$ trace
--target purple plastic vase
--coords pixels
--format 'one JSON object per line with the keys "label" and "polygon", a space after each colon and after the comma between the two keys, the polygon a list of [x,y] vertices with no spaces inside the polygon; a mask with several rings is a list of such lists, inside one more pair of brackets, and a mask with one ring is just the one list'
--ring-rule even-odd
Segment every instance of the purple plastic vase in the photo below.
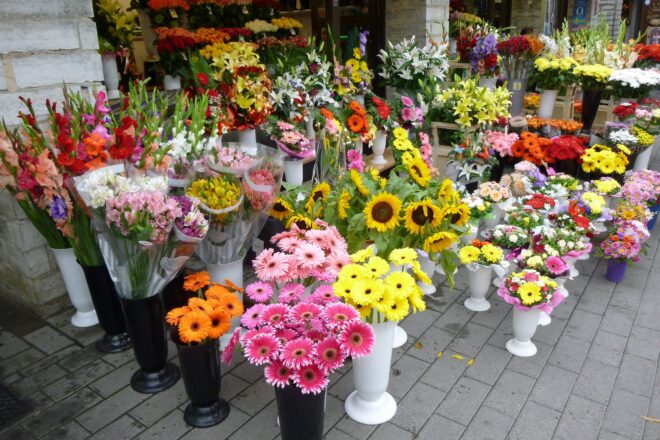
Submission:
{"label": "purple plastic vase", "polygon": [[616,260],[612,259],[607,261],[608,263],[606,276],[608,280],[612,282],[619,283],[624,280],[627,266],[627,262],[624,260]]}

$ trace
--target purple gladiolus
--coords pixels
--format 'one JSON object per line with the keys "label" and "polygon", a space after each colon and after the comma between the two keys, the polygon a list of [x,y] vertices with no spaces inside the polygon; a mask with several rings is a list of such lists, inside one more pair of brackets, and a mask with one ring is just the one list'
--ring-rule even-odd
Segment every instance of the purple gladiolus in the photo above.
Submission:
{"label": "purple gladiolus", "polygon": [[58,196],[54,196],[50,206],[50,213],[51,217],[55,220],[63,220],[67,218],[67,208],[66,204],[64,200]]}

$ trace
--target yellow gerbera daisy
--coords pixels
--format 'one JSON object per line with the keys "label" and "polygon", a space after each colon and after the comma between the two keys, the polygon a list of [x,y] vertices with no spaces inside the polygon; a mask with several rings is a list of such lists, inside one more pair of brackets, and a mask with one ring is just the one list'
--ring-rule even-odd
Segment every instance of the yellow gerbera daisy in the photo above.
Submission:
{"label": "yellow gerbera daisy", "polygon": [[414,292],[408,299],[411,307],[412,307],[414,312],[422,311],[426,311],[426,305],[423,299],[424,294],[423,294],[422,290],[418,287]]}
{"label": "yellow gerbera daisy", "polygon": [[458,253],[459,259],[462,264],[470,264],[476,262],[479,258],[481,254],[481,250],[473,245],[468,245],[461,248]]}
{"label": "yellow gerbera daisy", "polygon": [[347,299],[351,298],[353,290],[355,284],[354,280],[349,278],[343,279],[339,278],[338,281],[333,284],[333,291],[338,297]]}
{"label": "yellow gerbera daisy", "polygon": [[364,319],[372,316],[372,306],[368,305],[360,305],[356,303],[349,298],[347,298],[346,301],[347,304],[353,307],[359,312],[360,316],[360,317]]}
{"label": "yellow gerbera daisy", "polygon": [[378,302],[382,298],[385,288],[385,287],[381,279],[364,279],[357,282],[353,288],[351,297],[354,302],[360,305],[367,305],[372,306]]}
{"label": "yellow gerbera daisy", "polygon": [[362,266],[358,264],[350,264],[343,266],[339,273],[338,278],[340,280],[348,280],[354,282],[365,277],[364,274],[364,270]]}
{"label": "yellow gerbera daisy", "polygon": [[396,271],[388,275],[385,279],[385,283],[390,289],[395,298],[406,298],[410,295],[411,291],[416,285],[414,278],[406,272],[400,271]]}
{"label": "yellow gerbera daisy", "polygon": [[417,260],[417,254],[415,250],[411,248],[400,248],[392,251],[389,256],[389,261],[395,265],[402,266],[407,264],[411,264]]}
{"label": "yellow gerbera daisy", "polygon": [[453,242],[457,239],[457,235],[452,232],[441,231],[430,236],[426,239],[423,245],[423,249],[425,252],[434,253],[440,252],[450,247]]}
{"label": "yellow gerbera daisy", "polygon": [[442,214],[442,210],[438,207],[429,199],[425,199],[420,202],[416,202],[412,203],[406,207],[404,216],[406,229],[412,233],[419,235],[423,234],[425,226],[435,227],[440,223],[443,217]]}
{"label": "yellow gerbera daisy", "polygon": [[368,246],[368,247],[362,250],[356,252],[350,255],[351,261],[354,263],[361,263],[365,261],[374,255],[374,251],[373,246]]}
{"label": "yellow gerbera daisy", "polygon": [[270,216],[278,220],[282,221],[288,218],[294,212],[290,204],[282,198],[278,198],[275,202],[273,206],[270,211]]}
{"label": "yellow gerbera daisy", "polygon": [[390,321],[400,321],[408,315],[410,306],[406,298],[395,298],[393,303],[385,313],[385,317]]}
{"label": "yellow gerbera daisy", "polygon": [[415,182],[422,187],[426,187],[430,180],[431,176],[430,171],[428,167],[424,161],[420,158],[414,158],[407,167],[408,172]]}
{"label": "yellow gerbera daisy", "polygon": [[375,229],[379,232],[385,232],[393,229],[399,224],[400,218],[400,213],[402,206],[401,200],[396,196],[386,192],[383,192],[371,198],[364,210],[366,217],[366,224],[369,229]]}
{"label": "yellow gerbera daisy", "polygon": [[393,130],[393,135],[395,139],[408,139],[408,131],[402,127],[398,127]]}
{"label": "yellow gerbera daisy", "polygon": [[347,218],[347,211],[350,206],[350,201],[351,197],[349,192],[344,189],[339,199],[337,207],[338,211],[338,217],[343,220]]}
{"label": "yellow gerbera daisy", "polygon": [[481,247],[481,252],[486,260],[490,263],[496,263],[500,261],[503,255],[502,249],[492,244],[487,244]]}
{"label": "yellow gerbera daisy", "polygon": [[374,304],[374,307],[381,313],[385,314],[388,310],[395,302],[395,298],[390,287],[386,285],[384,290],[383,295],[379,301]]}
{"label": "yellow gerbera daisy", "polygon": [[376,256],[372,256],[368,261],[365,268],[369,275],[375,278],[380,277],[386,274],[390,270],[390,266],[388,262],[384,259],[380,257]]}
{"label": "yellow gerbera daisy", "polygon": [[364,184],[362,177],[362,176],[357,170],[353,169],[351,170],[350,171],[350,177],[353,183],[356,187],[359,192],[363,195],[368,195],[369,191]]}
{"label": "yellow gerbera daisy", "polygon": [[416,278],[425,284],[430,285],[432,284],[432,281],[428,274],[422,270],[421,265],[418,261],[414,261],[412,264],[412,269],[414,274]]}
{"label": "yellow gerbera daisy", "polygon": [[540,286],[532,282],[528,282],[523,284],[519,288],[517,292],[523,304],[527,306],[532,306],[537,304],[541,302],[543,298]]}

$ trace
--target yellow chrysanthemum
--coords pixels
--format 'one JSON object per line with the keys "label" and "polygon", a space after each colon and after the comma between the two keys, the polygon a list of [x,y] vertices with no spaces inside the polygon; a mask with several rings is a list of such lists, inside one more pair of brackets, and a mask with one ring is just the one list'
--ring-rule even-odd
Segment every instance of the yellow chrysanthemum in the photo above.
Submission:
{"label": "yellow chrysanthemum", "polygon": [[270,212],[271,217],[281,221],[286,220],[294,212],[290,204],[282,198],[278,198],[271,209]]}
{"label": "yellow chrysanthemum", "polygon": [[528,282],[523,284],[519,288],[517,292],[524,306],[532,306],[537,304],[541,302],[543,298],[541,292],[541,288],[536,283]]}
{"label": "yellow chrysanthemum", "polygon": [[457,240],[457,235],[452,232],[441,231],[430,236],[426,239],[423,245],[423,251],[430,253],[436,253],[445,250],[450,247],[453,242]]}
{"label": "yellow chrysanthemum", "polygon": [[397,196],[384,192],[373,196],[364,209],[366,220],[366,224],[369,229],[374,229],[380,232],[385,232],[394,229],[399,223],[402,204],[401,200]]}
{"label": "yellow chrysanthemum", "polygon": [[365,261],[374,255],[374,251],[373,246],[368,246],[368,247],[362,250],[356,252],[350,255],[351,261],[355,263],[361,263]]}
{"label": "yellow chrysanthemum", "polygon": [[417,253],[414,249],[410,248],[400,248],[392,251],[389,256],[389,261],[395,265],[402,266],[408,264],[412,264],[412,262],[417,260]]}
{"label": "yellow chrysanthemum", "polygon": [[347,218],[347,211],[350,206],[350,201],[351,197],[349,192],[344,189],[339,199],[337,208],[338,212],[338,217],[343,220]]}
{"label": "yellow chrysanthemum", "polygon": [[371,256],[368,261],[364,268],[368,273],[371,276],[375,278],[380,277],[386,274],[390,270],[390,266],[388,262],[384,259],[380,257],[376,256]]}
{"label": "yellow chrysanthemum", "polygon": [[353,169],[351,170],[350,171],[350,177],[353,183],[356,187],[360,194],[364,195],[368,195],[369,191],[364,184],[362,177],[362,176],[357,170]]}
{"label": "yellow chrysanthemum", "polygon": [[471,245],[467,245],[460,249],[458,254],[460,262],[465,265],[470,264],[476,262],[479,258],[481,254],[480,249],[476,247]]}
{"label": "yellow chrysanthemum", "polygon": [[398,128],[394,128],[393,133],[394,138],[397,139],[408,139],[408,131],[405,129],[401,127],[396,127]]}
{"label": "yellow chrysanthemum", "polygon": [[433,203],[430,199],[426,199],[419,202],[413,202],[405,208],[404,220],[406,229],[412,233],[419,235],[423,234],[425,226],[433,227],[437,226],[442,220],[443,217],[441,209],[435,205]]}

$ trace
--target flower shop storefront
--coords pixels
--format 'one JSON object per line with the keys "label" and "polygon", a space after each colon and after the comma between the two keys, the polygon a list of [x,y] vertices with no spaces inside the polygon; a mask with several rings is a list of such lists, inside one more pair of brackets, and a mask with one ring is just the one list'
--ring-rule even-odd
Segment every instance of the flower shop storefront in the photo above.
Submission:
{"label": "flower shop storefront", "polygon": [[[611,40],[606,23],[572,34],[567,25],[553,34],[510,35],[487,23],[462,16],[454,55],[448,42],[419,41],[414,35],[376,47],[369,29],[359,28],[353,39],[328,34],[326,40],[301,37],[302,24],[270,1],[150,0],[136,4],[145,42],[150,36],[159,59],[157,81],[127,77],[125,88],[110,82],[118,77],[116,48],[130,43],[115,40],[104,90],[85,92],[65,85],[60,99],[23,99],[14,124],[0,123],[0,172],[2,189],[44,240],[62,275],[71,305],[70,323],[80,329],[97,325],[101,333],[92,348],[99,357],[122,353],[135,361],[123,381],[138,395],[160,394],[182,382],[188,402],[176,414],[188,427],[205,428],[231,423],[236,411],[227,401],[226,373],[243,357],[276,400],[278,431],[283,439],[323,439],[331,380],[350,369],[351,380],[341,414],[362,425],[382,425],[410,409],[390,383],[397,348],[422,350],[424,344],[406,333],[403,323],[457,288],[456,278],[466,277],[465,296],[450,307],[455,313],[488,315],[491,308],[506,308],[512,332],[503,345],[507,358],[537,356],[537,329],[556,325],[555,314],[573,300],[570,286],[587,260],[607,260],[601,283],[625,283],[627,270],[645,253],[660,209],[660,172],[649,168],[660,124],[660,103],[648,96],[660,86],[658,47]],[[570,87],[581,90],[579,120],[552,118],[558,91]],[[600,125],[594,116],[606,94],[618,101],[610,122]],[[538,110],[525,110],[525,90],[539,91]],[[109,2],[100,2],[106,17],[132,17]],[[453,75],[450,59],[469,62],[465,76]],[[109,19],[108,25],[117,32],[124,21]],[[444,144],[450,151],[444,160],[438,152]]]}

